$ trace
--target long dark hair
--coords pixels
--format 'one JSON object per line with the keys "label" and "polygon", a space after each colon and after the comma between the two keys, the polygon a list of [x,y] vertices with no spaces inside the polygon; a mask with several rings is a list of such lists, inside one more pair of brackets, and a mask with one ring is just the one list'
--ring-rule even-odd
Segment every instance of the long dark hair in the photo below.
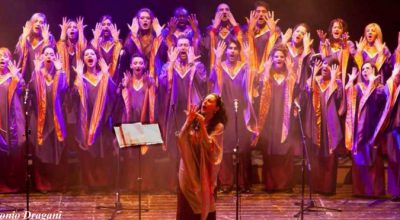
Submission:
{"label": "long dark hair", "polygon": [[[219,109],[213,116],[207,126],[207,132],[210,134],[215,128],[217,124],[221,123],[225,126],[227,124],[228,120],[225,108],[221,96],[215,93],[211,93],[210,95],[213,95],[216,99],[216,106],[220,108]],[[202,100],[199,106],[199,109],[201,109],[203,101],[204,100]]]}

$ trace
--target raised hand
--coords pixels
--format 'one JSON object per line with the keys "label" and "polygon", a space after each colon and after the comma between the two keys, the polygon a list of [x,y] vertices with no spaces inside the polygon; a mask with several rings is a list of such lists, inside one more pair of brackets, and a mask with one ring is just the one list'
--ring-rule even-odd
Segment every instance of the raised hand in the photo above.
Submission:
{"label": "raised hand", "polygon": [[350,37],[348,32],[344,32],[341,36],[341,39],[342,47],[345,48],[347,47],[347,43]]}
{"label": "raised hand", "polygon": [[232,12],[229,11],[227,15],[228,15],[229,22],[230,22],[232,26],[237,26],[238,24],[235,19],[232,13]]}
{"label": "raised hand", "polygon": [[49,24],[44,24],[42,27],[42,36],[44,40],[45,41],[49,41],[50,37]]}
{"label": "raised hand", "polygon": [[313,70],[314,80],[315,78],[315,77],[322,68],[322,62],[319,58],[318,60],[316,60],[315,64],[314,62]]}
{"label": "raised hand", "polygon": [[15,61],[11,61],[9,62],[8,63],[8,67],[9,71],[13,77],[18,77],[19,79],[20,75],[20,72],[21,68],[17,66],[17,62]]}
{"label": "raised hand", "polygon": [[311,48],[313,43],[313,39],[310,38],[310,34],[309,32],[305,34],[303,40],[303,48],[304,46],[303,56],[304,56],[308,55],[311,51]]}
{"label": "raised hand", "polygon": [[128,86],[131,81],[131,75],[129,71],[125,71],[124,74],[124,76],[121,82],[122,86],[125,88]]}
{"label": "raised hand", "polygon": [[353,83],[357,78],[360,72],[359,72],[357,68],[353,68],[352,71],[352,73],[347,75],[349,76],[349,82],[347,83]]}
{"label": "raised hand", "polygon": [[362,52],[364,49],[367,43],[366,39],[362,37],[361,36],[360,40],[355,42],[356,44],[357,52]]}
{"label": "raised hand", "polygon": [[396,63],[394,66],[392,73],[393,76],[395,76],[399,75],[400,71],[400,63]]}
{"label": "raised hand", "polygon": [[77,60],[77,62],[75,68],[73,65],[72,68],[77,74],[77,78],[78,76],[81,80],[82,79],[84,72],[83,74],[84,68],[84,64],[82,60],[81,59]]}
{"label": "raised hand", "polygon": [[257,14],[255,10],[254,10],[250,11],[250,13],[249,19],[247,18],[246,18],[248,25],[248,29],[252,31],[255,29],[258,19],[259,21],[260,14]]}
{"label": "raised hand", "polygon": [[185,112],[187,116],[187,120],[186,118],[187,123],[191,124],[198,116],[197,107],[196,105],[191,105]]}
{"label": "raised hand", "polygon": [[193,47],[189,47],[188,54],[188,63],[191,64],[195,62],[195,61],[201,57],[201,55],[196,56],[194,52],[194,48]]}
{"label": "raised hand", "polygon": [[273,34],[276,30],[276,27],[278,22],[279,22],[280,19],[276,19],[275,21],[274,11],[270,12],[270,11],[267,12],[267,16],[265,17],[264,18],[266,22],[266,23]]}
{"label": "raised hand", "polygon": [[336,79],[340,73],[340,70],[339,65],[335,64],[334,64],[332,65],[331,66],[330,70],[331,82],[337,81],[336,80]]}
{"label": "raised hand", "polygon": [[193,30],[197,30],[198,28],[198,22],[196,14],[191,14],[190,16],[189,14],[188,20],[189,24]]}
{"label": "raised hand", "polygon": [[286,30],[285,34],[281,33],[282,43],[283,45],[287,45],[286,44],[290,39],[292,35],[292,29],[290,28]]}
{"label": "raised hand", "polygon": [[178,23],[178,19],[174,16],[173,17],[172,16],[167,24],[170,32],[170,33],[174,33],[176,31]]}
{"label": "raised hand", "polygon": [[171,47],[168,51],[168,56],[169,62],[174,63],[175,63],[178,57],[179,51],[177,47]]}
{"label": "raised hand", "polygon": [[115,23],[110,26],[110,30],[112,37],[115,42],[119,41],[119,38],[120,30],[117,29],[117,25]]}
{"label": "raised hand", "polygon": [[53,62],[53,64],[56,70],[61,70],[62,68],[62,64],[61,59],[59,54],[57,54],[56,53],[55,58]]}
{"label": "raised hand", "polygon": [[87,26],[88,25],[84,25],[84,17],[80,16],[76,19],[77,25],[77,26],[78,31],[83,31]]}
{"label": "raised hand", "polygon": [[294,67],[294,62],[293,62],[291,57],[290,56],[286,56],[285,61],[286,67],[289,72],[292,71],[293,71]]}
{"label": "raised hand", "polygon": [[316,31],[318,36],[320,40],[320,42],[326,43],[325,42],[325,41],[327,38],[327,32],[326,34],[323,30],[319,29]]}
{"label": "raised hand", "polygon": [[220,25],[222,17],[223,16],[221,12],[216,12],[214,19],[212,21],[213,25],[212,23],[213,28],[216,28],[214,29],[218,28],[219,24]]}
{"label": "raised hand", "polygon": [[59,25],[59,26],[61,29],[61,33],[60,38],[61,40],[65,40],[66,38],[67,32],[69,21],[68,19],[67,21],[67,17],[63,17],[62,20],[62,24]]}
{"label": "raised hand", "polygon": [[44,60],[44,59],[43,55],[37,54],[35,54],[34,61],[34,66],[35,72],[39,72],[41,70]]}
{"label": "raised hand", "polygon": [[153,30],[155,31],[157,37],[158,36],[161,34],[161,33],[165,25],[163,25],[161,26],[157,18],[155,17],[154,16],[152,23]]}
{"label": "raised hand", "polygon": [[222,57],[224,54],[227,47],[226,43],[223,41],[219,41],[217,46],[214,50],[215,56],[216,56],[216,60],[217,60],[221,61]]}
{"label": "raised hand", "polygon": [[22,37],[25,39],[28,37],[31,32],[32,28],[32,23],[29,21],[27,21],[23,27]]}
{"label": "raised hand", "polygon": [[102,73],[105,74],[109,74],[108,69],[109,71],[109,66],[104,59],[105,58],[100,58],[99,61],[99,65]]}
{"label": "raised hand", "polygon": [[135,16],[132,20],[132,21],[131,25],[127,24],[129,29],[132,34],[132,35],[136,37],[139,29],[139,25],[137,17]]}
{"label": "raised hand", "polygon": [[385,43],[382,43],[380,39],[376,39],[374,43],[374,45],[379,53],[383,53],[386,46],[385,47]]}
{"label": "raised hand", "polygon": [[262,75],[260,79],[260,81],[264,82],[265,80],[269,80],[270,74],[270,70],[272,66],[272,58],[270,57],[269,56],[268,60],[265,61],[264,66],[264,70]]}
{"label": "raised hand", "polygon": [[100,37],[102,31],[102,27],[100,23],[96,23],[95,29],[92,29],[93,37],[95,41],[98,41]]}

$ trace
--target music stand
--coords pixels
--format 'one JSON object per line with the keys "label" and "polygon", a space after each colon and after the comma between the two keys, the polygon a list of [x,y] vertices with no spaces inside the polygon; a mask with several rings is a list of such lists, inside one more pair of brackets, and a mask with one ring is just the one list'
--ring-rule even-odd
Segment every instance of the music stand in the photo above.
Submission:
{"label": "music stand", "polygon": [[[162,138],[161,137],[161,133],[158,124],[146,124],[144,125],[140,123],[136,123],[132,124],[123,124],[120,126],[114,127],[114,129],[117,139],[119,145],[119,149],[122,148],[133,147],[138,149],[138,169],[139,169],[137,181],[138,181],[138,214],[139,220],[141,220],[142,207],[141,206],[141,194],[142,196],[141,187],[142,182],[141,169],[141,147],[146,146],[158,145],[163,144]],[[148,208],[143,211],[149,211]]]}

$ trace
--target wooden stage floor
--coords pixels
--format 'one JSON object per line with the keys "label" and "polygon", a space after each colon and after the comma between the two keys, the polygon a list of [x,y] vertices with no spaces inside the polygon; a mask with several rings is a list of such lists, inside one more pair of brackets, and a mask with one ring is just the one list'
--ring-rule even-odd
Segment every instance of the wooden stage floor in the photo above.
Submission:
{"label": "wooden stage floor", "polygon": [[[376,199],[370,199],[351,197],[351,185],[345,185],[338,188],[337,194],[333,196],[324,196],[316,194],[313,197],[317,205],[320,205],[332,208],[339,208],[343,212],[334,212],[330,211],[320,212],[306,212],[303,219],[358,219],[400,219],[400,202],[392,202],[388,198]],[[75,219],[79,220],[92,219],[108,219],[114,211],[97,209],[96,206],[106,204],[113,205],[115,197],[113,193],[108,194],[102,193],[90,194],[62,193],[51,193],[45,194],[35,193],[31,195],[30,209],[31,213],[60,214],[62,219]],[[300,186],[296,186],[293,193],[273,193],[257,192],[250,194],[242,194],[241,199],[241,219],[301,219],[292,217],[300,209],[294,203],[300,201]],[[175,219],[176,203],[176,196],[173,194],[166,193],[164,194],[144,194],[142,200],[143,208],[149,208],[149,211],[142,213],[142,219]],[[235,219],[235,193],[218,195],[217,206],[217,218],[222,220]],[[21,208],[25,208],[25,194],[0,194],[0,206],[9,205]],[[121,200],[125,208],[137,208],[137,194],[121,195]],[[123,211],[114,219],[138,219],[138,213],[135,211]],[[0,219],[5,219],[7,213],[0,213]]]}

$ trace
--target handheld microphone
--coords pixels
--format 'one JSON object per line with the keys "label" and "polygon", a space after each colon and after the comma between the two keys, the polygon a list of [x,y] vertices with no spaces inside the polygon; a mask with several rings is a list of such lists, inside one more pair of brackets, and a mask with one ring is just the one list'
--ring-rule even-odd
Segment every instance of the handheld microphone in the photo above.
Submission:
{"label": "handheld microphone", "polygon": [[[200,124],[198,120],[197,119],[197,118],[193,120],[193,128],[196,132],[197,131],[200,129]],[[203,115],[204,116],[201,112],[199,114]]]}
{"label": "handheld microphone", "polygon": [[301,110],[301,108],[298,102],[295,100],[294,103],[295,106],[298,110],[299,113]]}
{"label": "handheld microphone", "polygon": [[238,99],[234,99],[233,102],[234,106],[234,110],[237,114],[238,111],[239,103]]}

